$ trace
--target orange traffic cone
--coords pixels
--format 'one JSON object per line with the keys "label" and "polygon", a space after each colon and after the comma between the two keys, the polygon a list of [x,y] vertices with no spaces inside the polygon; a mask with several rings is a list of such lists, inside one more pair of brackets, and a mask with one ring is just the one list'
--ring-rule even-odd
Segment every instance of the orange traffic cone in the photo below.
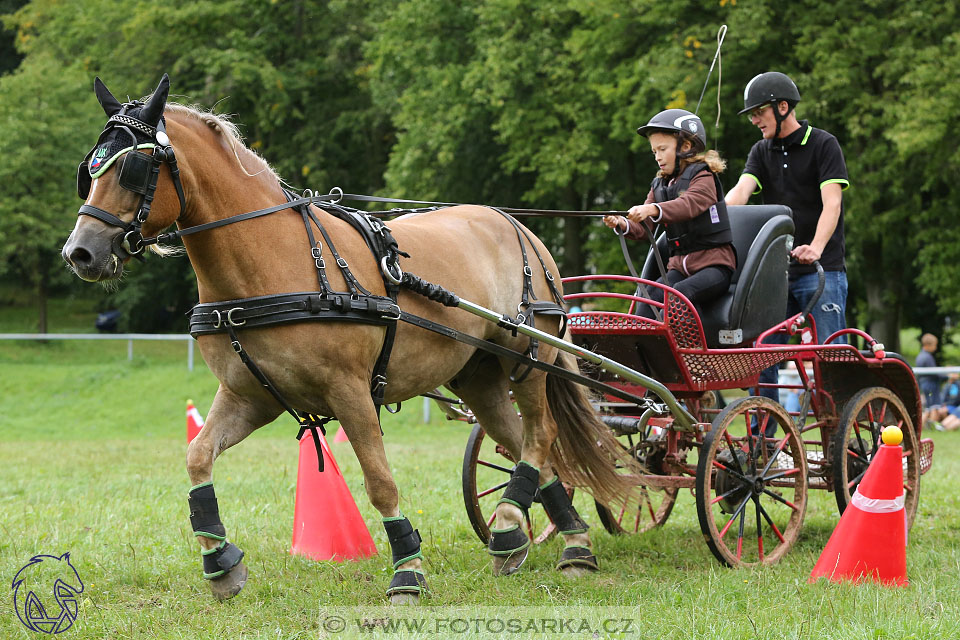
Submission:
{"label": "orange traffic cone", "polygon": [[318,433],[325,463],[324,471],[319,473],[316,449],[310,433],[305,433],[300,442],[300,449],[291,553],[317,560],[332,560],[339,561],[367,557],[378,554],[375,545],[323,435]]}
{"label": "orange traffic cone", "polygon": [[904,508],[902,453],[902,433],[898,427],[887,427],[882,434],[883,443],[879,448],[807,581],[811,583],[824,576],[834,582],[852,580],[855,584],[869,579],[888,586],[906,586],[908,582],[906,572],[906,514]]}
{"label": "orange traffic cone", "polygon": [[334,441],[336,443],[345,442],[349,441],[347,436],[342,426],[340,426],[335,436]]}
{"label": "orange traffic cone", "polygon": [[190,443],[199,433],[204,424],[204,420],[194,405],[192,401],[188,399],[186,409],[187,442]]}

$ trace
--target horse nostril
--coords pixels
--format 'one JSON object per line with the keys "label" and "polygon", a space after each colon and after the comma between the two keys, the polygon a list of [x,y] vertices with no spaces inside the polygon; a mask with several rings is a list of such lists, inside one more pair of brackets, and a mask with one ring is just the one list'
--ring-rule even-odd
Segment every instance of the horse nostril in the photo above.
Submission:
{"label": "horse nostril", "polygon": [[89,251],[81,247],[76,247],[70,253],[69,260],[73,265],[78,267],[91,265],[93,260],[92,255]]}

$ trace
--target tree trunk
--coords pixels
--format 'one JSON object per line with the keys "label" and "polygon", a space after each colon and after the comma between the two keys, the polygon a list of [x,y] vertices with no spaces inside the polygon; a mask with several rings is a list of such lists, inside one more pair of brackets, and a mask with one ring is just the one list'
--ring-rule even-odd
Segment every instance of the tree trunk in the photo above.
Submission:
{"label": "tree trunk", "polygon": [[868,281],[865,284],[869,323],[867,331],[873,338],[883,343],[887,351],[899,352],[900,348],[899,334],[900,330],[900,316],[899,305],[891,303],[889,299],[890,289],[881,282]]}

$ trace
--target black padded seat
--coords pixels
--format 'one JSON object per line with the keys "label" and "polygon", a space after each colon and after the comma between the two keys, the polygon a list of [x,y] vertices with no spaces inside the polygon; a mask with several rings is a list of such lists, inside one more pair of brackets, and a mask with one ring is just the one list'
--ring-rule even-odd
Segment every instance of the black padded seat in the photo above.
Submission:
{"label": "black padded seat", "polygon": [[[781,205],[743,205],[728,207],[734,244],[738,257],[738,266],[727,293],[698,310],[703,326],[708,347],[715,348],[749,344],[768,328],[785,319],[787,298],[789,249],[794,229],[791,208]],[[654,255],[649,253],[640,276],[650,280],[659,280],[660,274]],[[668,253],[665,237],[661,234],[657,244],[665,265]]]}

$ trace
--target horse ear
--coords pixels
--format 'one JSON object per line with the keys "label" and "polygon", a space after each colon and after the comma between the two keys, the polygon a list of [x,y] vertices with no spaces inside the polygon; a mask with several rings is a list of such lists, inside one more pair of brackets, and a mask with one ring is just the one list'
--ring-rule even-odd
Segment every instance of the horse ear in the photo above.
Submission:
{"label": "horse ear", "polygon": [[169,79],[167,74],[164,74],[157,88],[147,103],[143,108],[140,114],[140,119],[144,122],[152,126],[157,126],[163,111],[169,92]]}
{"label": "horse ear", "polygon": [[106,87],[99,77],[96,77],[94,85],[95,93],[98,100],[108,117],[112,116],[119,112],[122,108],[119,102]]}

